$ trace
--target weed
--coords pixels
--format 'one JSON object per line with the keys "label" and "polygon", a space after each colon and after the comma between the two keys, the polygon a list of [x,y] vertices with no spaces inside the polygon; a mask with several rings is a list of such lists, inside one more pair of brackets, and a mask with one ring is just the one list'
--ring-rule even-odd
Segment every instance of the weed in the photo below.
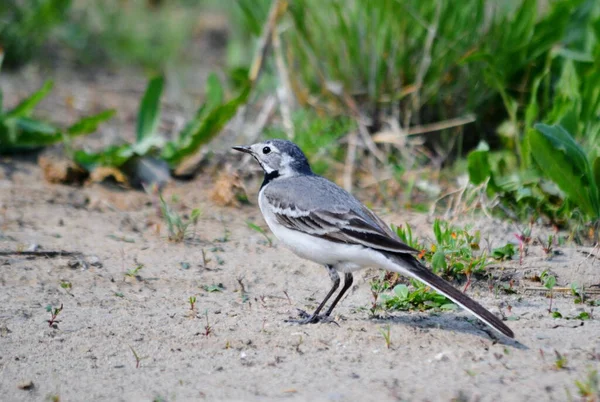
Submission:
{"label": "weed", "polygon": [[514,245],[511,243],[507,243],[505,246],[493,249],[492,252],[492,256],[494,259],[501,260],[510,260],[516,253]]}
{"label": "weed", "polygon": [[585,301],[585,292],[582,286],[580,289],[577,283],[573,283],[570,285],[571,291],[571,293],[574,297],[574,303],[577,304],[583,304]]}
{"label": "weed", "polygon": [[[540,278],[541,281],[544,287],[546,287],[549,291],[549,298],[550,300],[548,310],[549,313],[553,314],[552,308],[553,296],[553,288],[555,287],[556,283],[556,278],[545,270],[541,273]],[[558,318],[560,317],[556,317],[554,318]],[[561,313],[556,312],[559,314]]]}
{"label": "weed", "polygon": [[[50,145],[63,142],[68,142],[77,137],[95,132],[100,124],[110,119],[115,114],[115,110],[108,110],[93,116],[84,117],[66,129],[60,129],[49,123],[32,118],[32,114],[35,108],[50,92],[53,86],[52,81],[46,81],[39,90],[20,102],[17,106],[10,110],[2,111],[2,92],[0,88],[0,154],[38,149]],[[2,52],[0,48],[0,66],[2,59]]]}
{"label": "weed", "polygon": [[73,156],[75,161],[90,172],[101,165],[128,170],[133,184],[144,185],[166,182],[170,173],[169,169],[174,168],[217,135],[223,127],[236,113],[239,106],[245,102],[250,92],[251,84],[247,79],[240,87],[238,94],[229,101],[224,101],[224,90],[219,79],[215,74],[210,74],[206,84],[206,100],[193,117],[173,140],[165,141],[158,133],[160,117],[160,98],[162,94],[164,81],[162,76],[153,77],[149,82],[139,108],[137,123],[136,142],[132,144],[114,145],[96,153],[80,150],[75,152]]}
{"label": "weed", "polygon": [[378,328],[380,332],[384,338],[387,350],[391,348],[391,327],[388,323],[386,326]]}
{"label": "weed", "polygon": [[213,334],[213,329],[209,322],[209,319],[208,310],[205,310],[205,317],[204,336],[207,337],[212,334]]}
{"label": "weed", "polygon": [[532,238],[531,237],[532,228],[530,226],[517,233],[514,234],[519,242],[519,264],[522,265],[524,256],[526,256],[528,251],[528,246],[531,242]]}
{"label": "weed", "polygon": [[[389,282],[385,281],[385,274],[382,273],[379,278],[370,281],[370,286],[372,298],[372,302],[370,310],[370,314],[373,318],[375,316],[377,311],[380,307],[379,301],[380,295],[384,292],[389,289]],[[289,301],[289,295],[288,298]]]}
{"label": "weed", "polygon": [[458,307],[444,296],[432,291],[425,285],[418,281],[411,279],[411,284],[414,290],[410,290],[408,286],[403,284],[399,284],[394,287],[392,295],[384,294],[380,296],[386,308],[398,310],[426,310],[431,309],[450,310],[454,310]]}
{"label": "weed", "polygon": [[555,254],[553,248],[555,244],[555,238],[553,235],[549,235],[547,241],[545,242],[539,237],[538,236],[538,241],[542,247],[543,250],[546,256],[546,257],[550,257]]}
{"label": "weed", "polygon": [[250,221],[246,221],[247,224],[249,228],[261,234],[266,240],[270,248],[271,246],[272,248],[272,239],[269,237],[264,229]]}
{"label": "weed", "polygon": [[411,247],[417,250],[423,250],[424,254],[426,247],[421,243],[417,237],[413,236],[412,227],[407,223],[404,225],[396,226],[392,225],[392,228],[401,240],[410,247]]}
{"label": "weed", "polygon": [[195,227],[201,214],[200,209],[193,209],[191,212],[190,217],[186,219],[173,210],[165,201],[161,194],[160,196],[160,207],[162,215],[167,225],[168,233],[168,240],[175,242],[182,242],[190,235],[189,230],[191,224]]}
{"label": "weed", "polygon": [[558,370],[566,369],[567,367],[567,359],[566,355],[564,355],[555,350],[555,356],[556,358],[554,364],[555,369]]}
{"label": "weed", "polygon": [[61,321],[57,319],[58,315],[62,312],[63,308],[63,304],[61,304],[60,307],[56,307],[54,308],[50,305],[46,305],[46,311],[50,313],[51,314],[51,318],[45,321],[47,321],[49,325],[49,327],[56,329],[58,328],[58,323]]}
{"label": "weed", "polygon": [[136,362],[136,369],[139,369],[141,366],[141,360],[147,359],[148,358],[147,356],[143,357],[139,356],[135,349],[132,346],[128,345],[133,355]]}
{"label": "weed", "polygon": [[203,285],[202,288],[206,291],[210,293],[217,292],[221,292],[225,289],[222,283],[217,283],[219,284],[207,285]]}
{"label": "weed", "polygon": [[144,268],[144,264],[140,264],[138,263],[135,267],[126,271],[124,275],[126,276],[124,277],[136,278],[138,275],[140,271],[140,270]]}
{"label": "weed", "polygon": [[597,402],[600,398],[600,378],[597,370],[590,370],[588,374],[586,379],[581,381],[577,380],[575,384],[578,390],[579,394],[585,402]]}
{"label": "weed", "polygon": [[484,273],[488,264],[486,251],[480,253],[480,240],[481,236],[479,231],[471,233],[468,227],[463,229],[451,226],[447,222],[436,219],[434,222],[433,227],[436,243],[432,246],[431,250],[433,254],[431,258],[432,269],[450,278],[456,278],[462,275],[467,276],[467,282],[464,291],[466,291],[471,282],[471,278],[472,274]]}
{"label": "weed", "polygon": [[196,296],[190,296],[188,300],[188,301],[190,305],[190,310],[193,311],[194,311],[196,302],[197,301]]}
{"label": "weed", "polygon": [[70,291],[72,288],[72,283],[70,281],[62,280],[60,284],[61,288],[66,289],[64,290]]}

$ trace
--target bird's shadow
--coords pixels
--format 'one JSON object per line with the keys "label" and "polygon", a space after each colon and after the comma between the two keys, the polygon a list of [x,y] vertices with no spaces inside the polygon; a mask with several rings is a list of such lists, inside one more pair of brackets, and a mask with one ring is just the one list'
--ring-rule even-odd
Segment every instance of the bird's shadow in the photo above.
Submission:
{"label": "bird's shadow", "polygon": [[450,331],[454,331],[476,335],[483,338],[490,339],[495,343],[513,347],[522,350],[527,350],[530,348],[517,340],[498,334],[494,330],[474,319],[472,320],[466,317],[442,315],[433,315],[403,315],[384,317],[386,318],[379,317],[371,318],[370,321],[383,324],[400,324],[409,327],[425,329],[442,329]]}

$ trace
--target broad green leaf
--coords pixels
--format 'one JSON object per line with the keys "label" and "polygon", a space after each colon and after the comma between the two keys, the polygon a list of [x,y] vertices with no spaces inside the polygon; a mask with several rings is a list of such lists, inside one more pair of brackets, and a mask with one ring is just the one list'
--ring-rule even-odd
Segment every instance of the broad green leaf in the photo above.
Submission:
{"label": "broad green leaf", "polygon": [[189,123],[194,129],[186,137],[174,142],[169,142],[163,150],[161,157],[169,163],[173,168],[187,157],[195,153],[203,145],[209,142],[218,134],[229,120],[234,117],[238,109],[247,99],[251,89],[250,83],[247,83],[238,96],[230,101],[215,107],[214,109],[201,114],[201,120]]}
{"label": "broad green leaf", "polygon": [[67,129],[67,134],[72,137],[88,134],[95,132],[100,124],[111,119],[115,115],[116,111],[112,109],[110,110],[106,110],[98,114],[91,116],[85,117],[81,119]]}
{"label": "broad green leaf", "polygon": [[478,185],[486,181],[492,174],[492,172],[488,156],[489,152],[489,146],[482,142],[475,151],[473,151],[467,156],[469,178],[472,184]]}
{"label": "broad green leaf", "polygon": [[152,78],[148,84],[146,91],[142,99],[138,115],[136,141],[140,142],[146,138],[155,134],[160,120],[160,100],[163,89],[164,79],[161,75],[156,77]]}
{"label": "broad green leaf", "polygon": [[440,250],[437,250],[434,254],[432,258],[432,267],[434,272],[439,272],[444,270],[447,268],[447,264],[444,251]]}
{"label": "broad green leaf", "polygon": [[559,126],[549,126],[537,123],[536,130],[530,133],[529,139],[533,157],[545,175],[555,182],[571,201],[579,206],[583,212],[592,218],[600,217],[600,202],[598,198],[598,191],[591,174],[591,168],[585,154],[566,131]]}
{"label": "broad green leaf", "polygon": [[38,91],[34,93],[24,100],[18,105],[13,109],[6,114],[6,118],[29,117],[31,113],[38,103],[42,101],[48,94],[51,90],[53,86],[53,82],[48,79]]}
{"label": "broad green leaf", "polygon": [[408,287],[404,284],[399,284],[394,287],[394,292],[401,300],[405,300],[407,299],[409,295],[409,291]]}
{"label": "broad green leaf", "polygon": [[569,133],[562,126],[551,126],[539,123],[533,127],[539,132],[551,143],[554,148],[563,152],[575,169],[574,171],[578,174],[583,176],[589,172],[589,163],[585,153]]}

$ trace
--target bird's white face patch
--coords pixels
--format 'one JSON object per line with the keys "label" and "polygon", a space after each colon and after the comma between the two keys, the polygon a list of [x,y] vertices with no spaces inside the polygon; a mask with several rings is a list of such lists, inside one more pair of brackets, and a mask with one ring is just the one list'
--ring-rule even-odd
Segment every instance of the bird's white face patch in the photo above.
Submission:
{"label": "bird's white face patch", "polygon": [[[265,172],[265,173],[270,174],[280,169],[281,153],[279,149],[275,146],[269,143],[259,143],[251,146],[253,153],[253,155],[260,165]],[[270,152],[266,153],[264,151],[267,146]]]}

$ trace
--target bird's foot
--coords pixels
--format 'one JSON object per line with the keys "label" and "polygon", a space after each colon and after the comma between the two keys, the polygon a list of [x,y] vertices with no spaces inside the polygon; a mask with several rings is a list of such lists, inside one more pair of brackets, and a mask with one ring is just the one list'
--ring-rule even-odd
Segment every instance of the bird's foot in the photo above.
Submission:
{"label": "bird's foot", "polygon": [[303,310],[298,309],[298,314],[301,319],[289,319],[284,321],[286,322],[293,323],[301,325],[307,324],[324,323],[333,323],[339,326],[339,324],[331,317],[327,315],[321,314],[310,314]]}

